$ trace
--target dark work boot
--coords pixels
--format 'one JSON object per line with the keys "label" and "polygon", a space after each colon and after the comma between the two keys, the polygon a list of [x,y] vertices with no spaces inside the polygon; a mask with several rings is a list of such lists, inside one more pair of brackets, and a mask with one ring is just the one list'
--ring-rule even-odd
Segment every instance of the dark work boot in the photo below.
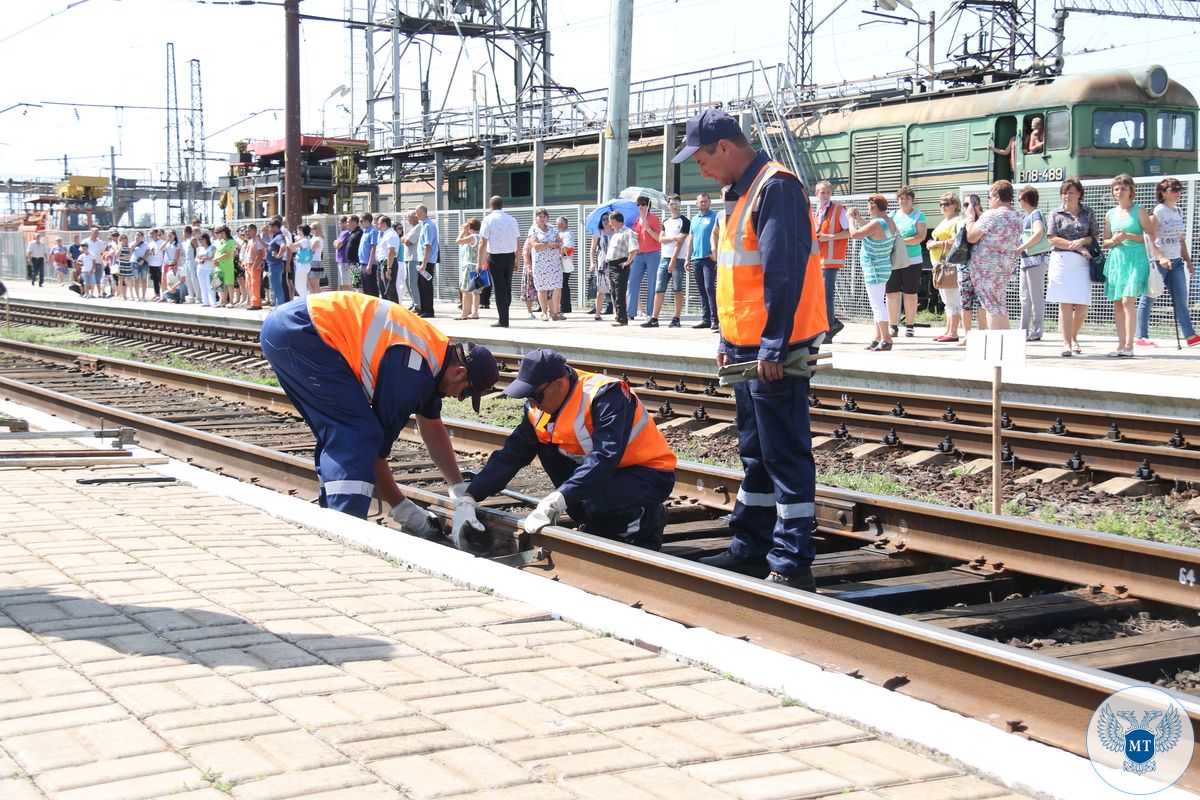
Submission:
{"label": "dark work boot", "polygon": [[794,575],[785,575],[781,573],[772,571],[766,578],[767,582],[786,586],[803,591],[813,592],[817,592],[815,579],[811,572]]}
{"label": "dark work boot", "polygon": [[731,551],[727,550],[722,553],[716,555],[699,558],[699,563],[756,577],[764,577],[769,571],[765,559],[758,559],[746,560],[740,559],[733,555]]}

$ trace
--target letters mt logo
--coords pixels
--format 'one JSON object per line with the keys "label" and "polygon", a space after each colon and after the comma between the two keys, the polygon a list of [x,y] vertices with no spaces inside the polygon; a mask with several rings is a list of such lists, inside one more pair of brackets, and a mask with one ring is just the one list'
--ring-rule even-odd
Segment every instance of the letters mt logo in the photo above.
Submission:
{"label": "letters mt logo", "polygon": [[1136,711],[1118,710],[1114,711],[1108,702],[1101,707],[1098,729],[1100,740],[1106,749],[1115,752],[1124,752],[1123,770],[1138,775],[1144,775],[1155,771],[1158,767],[1155,756],[1161,753],[1168,753],[1179,745],[1183,726],[1179,711],[1174,707],[1169,707],[1165,712],[1151,709],[1144,710],[1139,721]]}

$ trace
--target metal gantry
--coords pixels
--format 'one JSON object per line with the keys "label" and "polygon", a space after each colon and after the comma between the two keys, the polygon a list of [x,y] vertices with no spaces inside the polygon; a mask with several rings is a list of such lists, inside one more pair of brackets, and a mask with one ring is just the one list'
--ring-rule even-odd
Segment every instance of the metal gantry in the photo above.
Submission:
{"label": "metal gantry", "polygon": [[1200,22],[1200,0],[1055,0],[1055,23],[1054,27],[1055,39],[1054,53],[1061,64],[1065,42],[1065,23],[1069,13],[1187,22]]}

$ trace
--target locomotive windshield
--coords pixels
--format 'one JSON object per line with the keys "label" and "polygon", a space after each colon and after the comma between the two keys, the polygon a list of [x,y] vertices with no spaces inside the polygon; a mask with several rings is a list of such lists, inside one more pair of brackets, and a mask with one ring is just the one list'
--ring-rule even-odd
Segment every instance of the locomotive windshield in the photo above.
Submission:
{"label": "locomotive windshield", "polygon": [[1124,109],[1099,109],[1093,112],[1093,142],[1095,147],[1113,149],[1143,149],[1146,145],[1146,115],[1144,111]]}
{"label": "locomotive windshield", "polygon": [[1157,127],[1157,147],[1164,149],[1190,151],[1195,148],[1195,128],[1194,115],[1186,112],[1162,112],[1158,114]]}

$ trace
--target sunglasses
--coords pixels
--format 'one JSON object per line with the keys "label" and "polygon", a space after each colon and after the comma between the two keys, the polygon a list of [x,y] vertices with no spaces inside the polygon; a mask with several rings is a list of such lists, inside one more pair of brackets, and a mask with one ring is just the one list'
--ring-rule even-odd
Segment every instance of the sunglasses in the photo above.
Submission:
{"label": "sunglasses", "polygon": [[951,207],[956,205],[956,203],[948,201],[943,201],[939,203],[939,207]]}
{"label": "sunglasses", "polygon": [[1182,191],[1182,187],[1180,184],[1175,186],[1171,186],[1167,187],[1166,191],[1180,192]]}
{"label": "sunglasses", "polygon": [[540,405],[543,401],[545,393],[549,385],[549,382],[540,386],[529,394],[528,399],[534,404]]}

